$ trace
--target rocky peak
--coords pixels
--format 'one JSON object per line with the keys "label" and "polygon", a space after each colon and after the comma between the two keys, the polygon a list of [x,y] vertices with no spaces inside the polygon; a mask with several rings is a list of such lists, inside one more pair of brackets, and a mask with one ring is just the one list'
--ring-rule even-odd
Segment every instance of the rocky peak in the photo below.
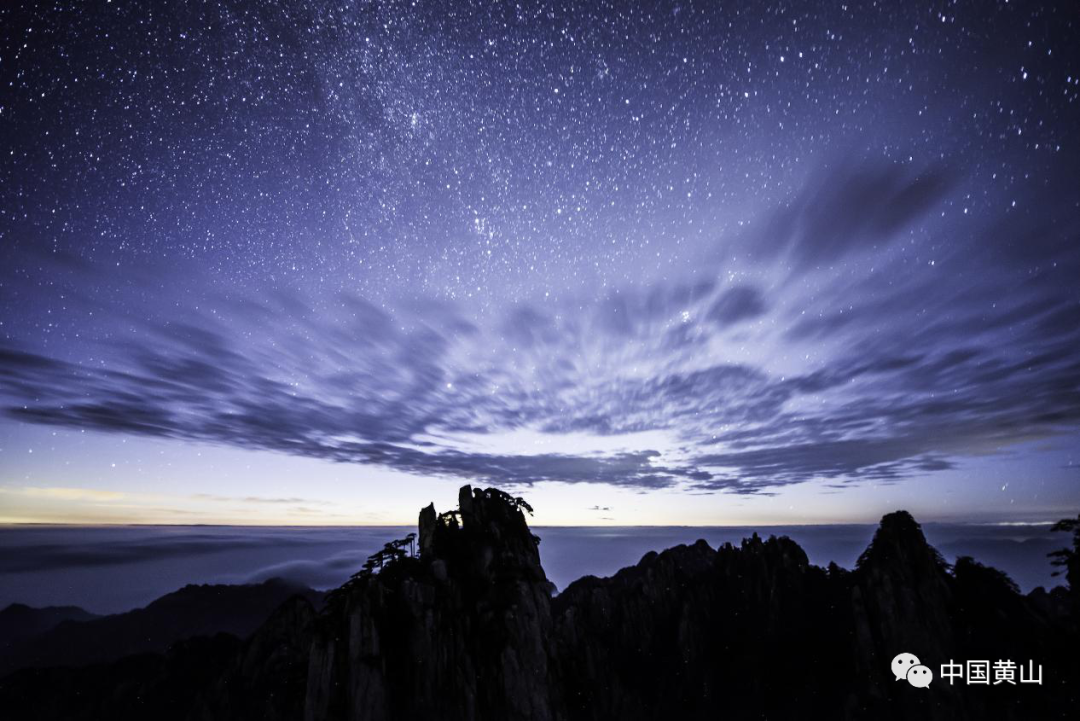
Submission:
{"label": "rocky peak", "polygon": [[327,612],[319,618],[311,647],[305,706],[306,718],[363,718],[372,721],[412,718],[468,719],[477,718],[508,718],[543,721],[559,718],[559,688],[549,664],[553,656],[550,609],[551,586],[541,567],[536,538],[530,532],[523,512],[532,512],[527,503],[495,488],[477,489],[461,487],[457,509],[440,513],[430,504],[419,513],[419,559],[400,554],[359,577],[344,593],[332,595]]}
{"label": "rocky peak", "polygon": [[511,580],[548,581],[540,563],[538,547],[539,539],[530,532],[524,513],[532,510],[523,499],[514,497],[496,488],[475,489],[467,485],[459,490],[459,509],[438,514],[432,504],[422,510],[419,517],[419,543],[422,561],[439,577],[450,575],[489,582]]}
{"label": "rocky peak", "polygon": [[[869,546],[857,561],[851,592],[856,648],[857,674],[876,697],[875,702],[886,706],[912,702],[909,698],[899,696],[894,686],[876,683],[881,665],[902,649],[928,660],[947,659],[957,655],[957,628],[953,620],[954,599],[946,563],[938,552],[928,544],[919,525],[907,511],[897,511],[884,516]],[[904,707],[913,715],[917,709]]]}
{"label": "rocky peak", "polygon": [[883,517],[870,545],[860,557],[857,564],[859,568],[900,571],[922,571],[928,573],[943,571],[946,565],[939,553],[927,542],[920,526],[908,512],[902,510],[887,514]]}

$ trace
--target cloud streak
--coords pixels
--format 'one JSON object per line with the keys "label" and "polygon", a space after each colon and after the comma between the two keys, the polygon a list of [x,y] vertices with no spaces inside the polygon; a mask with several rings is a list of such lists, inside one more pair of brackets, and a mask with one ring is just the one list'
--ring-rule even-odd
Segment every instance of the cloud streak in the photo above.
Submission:
{"label": "cloud streak", "polygon": [[[315,300],[283,289],[261,296],[232,294],[207,308],[136,322],[131,334],[97,338],[93,348],[65,356],[10,339],[0,346],[0,393],[7,416],[30,423],[211,443],[397,469],[408,473],[514,486],[545,482],[600,483],[640,490],[682,488],[697,492],[764,493],[812,480],[891,482],[953,468],[960,459],[1080,428],[1080,309],[1072,281],[1080,275],[1077,251],[1065,240],[1077,229],[1073,218],[1039,228],[1040,242],[1016,248],[1017,218],[991,219],[961,233],[937,208],[948,203],[956,183],[950,172],[857,164],[818,174],[805,191],[731,246],[744,257],[688,277],[482,312],[439,299],[380,301],[350,293]],[[525,454],[505,440],[521,429],[561,437],[593,438],[595,442]],[[630,443],[640,433],[663,433],[665,444]],[[1004,259],[1020,258],[1036,271],[1018,275]],[[457,441],[464,433],[490,440],[481,447]],[[301,499],[249,498],[250,503],[299,503]],[[627,438],[627,446],[613,451],[611,438]],[[874,264],[848,263],[869,253]],[[64,273],[93,272],[67,265]]]}

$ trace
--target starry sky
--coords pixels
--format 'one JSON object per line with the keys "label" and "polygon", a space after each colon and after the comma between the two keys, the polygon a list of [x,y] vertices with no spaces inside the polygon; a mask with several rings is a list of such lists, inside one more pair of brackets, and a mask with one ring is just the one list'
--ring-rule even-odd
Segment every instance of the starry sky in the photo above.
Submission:
{"label": "starry sky", "polygon": [[0,522],[355,524],[410,523],[429,500],[450,506],[461,483],[497,485],[529,497],[544,524],[690,525],[863,522],[904,506],[922,520],[1040,522],[1074,514],[1080,503],[1080,19],[1070,2],[723,3],[713,2],[146,2],[5,2],[0,21]]}

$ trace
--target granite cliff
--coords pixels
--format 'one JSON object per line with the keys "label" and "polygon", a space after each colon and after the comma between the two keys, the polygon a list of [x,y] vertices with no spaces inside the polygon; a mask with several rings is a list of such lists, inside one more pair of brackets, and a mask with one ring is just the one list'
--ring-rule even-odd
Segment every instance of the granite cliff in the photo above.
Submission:
{"label": "granite cliff", "polygon": [[[504,719],[547,720],[759,718],[1010,719],[1071,718],[1080,702],[1076,619],[1064,589],[1022,595],[1004,574],[964,558],[950,568],[926,541],[917,523],[905,511],[887,515],[855,569],[819,568],[789,538],[751,538],[714,549],[703,541],[650,554],[610,578],[582,578],[557,595],[541,567],[538,542],[526,523],[527,504],[498,490],[464,487],[456,511],[438,514],[432,505],[420,511],[418,537],[391,544],[348,583],[330,594],[320,611],[305,597],[292,597],[245,641],[223,635],[176,644],[165,653],[84,668],[21,671],[0,681],[0,703],[18,718],[335,719]],[[949,660],[992,659],[1033,660],[1045,669],[1042,685],[952,686],[941,678],[921,690],[891,676],[890,660],[901,651],[914,653],[935,671]]]}

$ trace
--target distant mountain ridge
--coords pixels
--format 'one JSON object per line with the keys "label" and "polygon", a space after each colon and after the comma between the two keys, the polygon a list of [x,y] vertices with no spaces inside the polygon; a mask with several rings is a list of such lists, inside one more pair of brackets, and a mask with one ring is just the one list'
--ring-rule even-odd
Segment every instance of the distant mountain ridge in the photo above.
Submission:
{"label": "distant mountain ridge", "polygon": [[[259,584],[237,585],[190,585],[156,600],[144,608],[107,616],[97,616],[78,608],[34,609],[16,603],[0,612],[0,675],[22,668],[57,666],[80,666],[114,661],[134,654],[165,651],[176,642],[193,637],[225,633],[244,638],[251,634],[287,599],[298,595],[317,605],[321,603],[322,593],[277,578]],[[20,619],[25,619],[21,629],[8,631],[9,619],[12,626]],[[36,624],[24,622],[32,618]]]}
{"label": "distant mountain ridge", "polygon": [[13,603],[0,611],[0,655],[6,654],[6,648],[25,639],[45,632],[65,621],[89,621],[100,616],[75,606],[54,606],[35,608],[19,603]]}
{"label": "distant mountain ridge", "polygon": [[[0,705],[27,719],[365,719],[523,719],[533,721],[624,719],[984,719],[1071,718],[1080,704],[1077,616],[1074,601],[1064,587],[1022,596],[1004,574],[963,557],[950,569],[907,512],[887,514],[854,570],[811,565],[801,547],[786,538],[756,536],[714,549],[703,541],[648,555],[609,578],[584,577],[554,597],[520,501],[499,491],[463,487],[456,512],[437,514],[432,505],[420,511],[418,557],[390,549],[329,597],[323,610],[301,595],[287,600],[245,642],[226,635],[187,641],[158,654],[80,669],[30,669],[0,679]],[[941,678],[922,690],[893,678],[889,661],[900,652],[914,653],[935,672],[943,662],[982,659],[1033,660],[1046,670],[1040,686],[951,686]]]}

